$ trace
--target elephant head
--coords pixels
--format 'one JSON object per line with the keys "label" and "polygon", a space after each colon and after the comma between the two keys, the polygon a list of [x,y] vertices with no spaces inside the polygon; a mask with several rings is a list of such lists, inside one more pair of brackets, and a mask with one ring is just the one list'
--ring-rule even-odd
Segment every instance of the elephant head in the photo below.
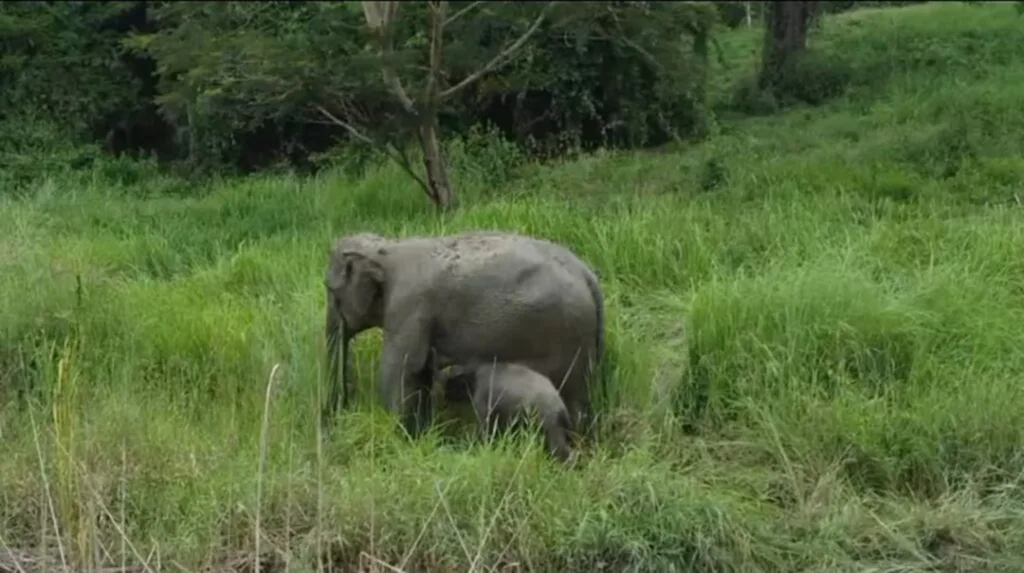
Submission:
{"label": "elephant head", "polygon": [[[384,270],[378,258],[382,255],[385,239],[377,235],[364,233],[341,238],[333,246],[324,280],[326,303],[325,338],[330,388],[329,401],[325,414],[332,414],[340,407],[345,407],[349,401],[349,343],[354,336],[367,329],[382,325],[382,299]],[[338,375],[338,356],[339,344],[341,348],[341,380],[339,386]]]}
{"label": "elephant head", "polygon": [[447,402],[458,402],[467,403],[471,401],[471,397],[475,383],[476,373],[475,369],[470,366],[464,365],[453,365],[448,368],[447,372],[441,374],[438,368],[439,376],[437,377],[441,380],[444,391],[444,397]]}

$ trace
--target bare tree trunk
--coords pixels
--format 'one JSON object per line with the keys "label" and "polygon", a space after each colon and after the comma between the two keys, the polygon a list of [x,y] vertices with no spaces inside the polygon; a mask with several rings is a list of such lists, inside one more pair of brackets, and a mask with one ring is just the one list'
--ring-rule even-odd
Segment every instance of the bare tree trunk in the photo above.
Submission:
{"label": "bare tree trunk", "polygon": [[752,27],[752,11],[751,2],[744,2],[745,18],[746,26],[748,29]]}
{"label": "bare tree trunk", "polygon": [[811,18],[816,9],[817,2],[807,1],[782,1],[767,4],[767,26],[764,39],[762,69],[759,84],[762,89],[773,89],[783,80],[793,64],[806,49],[807,32]]}
{"label": "bare tree trunk", "polygon": [[438,210],[443,211],[454,207],[455,200],[454,193],[449,180],[438,134],[439,129],[437,115],[440,105],[439,87],[438,82],[441,72],[443,48],[442,32],[448,2],[435,0],[430,2],[428,12],[430,35],[429,61],[430,71],[424,91],[422,108],[424,112],[419,129],[419,140],[422,151],[430,197]]}
{"label": "bare tree trunk", "polygon": [[199,157],[196,130],[196,121],[193,106],[189,105],[186,109],[187,118],[186,123],[187,127],[188,149],[188,163],[193,166],[198,162]]}
{"label": "bare tree trunk", "polygon": [[424,165],[426,172],[430,198],[437,208],[442,211],[457,207],[457,202],[452,191],[438,135],[438,125],[436,115],[425,119],[419,130],[419,142],[424,155]]}
{"label": "bare tree trunk", "polygon": [[[392,149],[389,155],[421,185],[438,210],[443,211],[456,207],[458,203],[449,179],[439,136],[438,113],[445,102],[485,75],[506,65],[538,30],[555,2],[549,2],[525,32],[505,47],[485,65],[467,76],[455,85],[442,89],[440,82],[442,75],[443,33],[445,25],[484,3],[475,1],[447,18],[448,3],[444,0],[432,0],[428,2],[429,72],[422,96],[414,100],[405,89],[399,76],[385,60],[381,65],[381,74],[393,96],[399,101],[406,113],[418,122],[418,140],[424,156],[423,161],[427,177],[424,181],[412,167],[401,149]],[[367,25],[377,36],[379,54],[385,58],[393,53],[393,35],[399,4],[392,1],[363,1],[362,6]],[[360,141],[372,145],[372,140],[322,106],[317,106],[320,113],[345,129]]]}

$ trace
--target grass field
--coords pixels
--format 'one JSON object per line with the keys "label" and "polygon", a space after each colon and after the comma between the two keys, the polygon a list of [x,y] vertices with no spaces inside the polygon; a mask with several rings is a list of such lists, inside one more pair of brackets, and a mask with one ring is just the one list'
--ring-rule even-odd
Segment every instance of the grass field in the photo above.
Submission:
{"label": "grass field", "polygon": [[[452,154],[465,208],[445,220],[434,217],[413,184],[392,166],[375,169],[356,181],[336,173],[305,181],[279,176],[226,181],[183,194],[175,181],[154,176],[134,186],[112,186],[104,178],[42,181],[28,198],[0,200],[0,567],[15,553],[65,572],[142,562],[149,571],[227,570],[262,553],[262,571],[314,571],[329,566],[368,571],[885,571],[1024,571],[1024,228],[1024,22],[1009,3],[972,6],[952,2],[889,10],[865,9],[826,21],[813,47],[847,89],[820,107],[728,120],[705,142],[649,153],[603,153],[552,166],[527,166],[494,184],[509,159],[502,149]],[[412,443],[399,435],[372,392],[380,333],[367,333],[357,345],[360,404],[320,441],[317,419],[323,298],[321,279],[331,238],[357,229],[397,235],[436,234],[479,228],[512,229],[565,242],[596,268],[605,287],[614,402],[599,441],[576,470],[561,470],[534,444],[519,442],[482,446],[432,435]],[[729,94],[756,62],[757,36],[742,31],[724,42],[728,64],[716,93]],[[695,433],[682,431],[701,388],[709,388],[708,408]],[[31,407],[14,397],[30,387]]]}

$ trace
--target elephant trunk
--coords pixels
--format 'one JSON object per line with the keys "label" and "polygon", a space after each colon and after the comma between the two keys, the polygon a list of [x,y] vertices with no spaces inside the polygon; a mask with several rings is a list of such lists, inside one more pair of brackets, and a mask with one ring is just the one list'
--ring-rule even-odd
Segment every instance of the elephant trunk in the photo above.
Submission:
{"label": "elephant trunk", "polygon": [[[349,343],[351,338],[350,330],[346,326],[333,297],[329,294],[325,324],[325,340],[328,365],[329,400],[324,414],[332,415],[348,404]],[[339,384],[339,362],[338,358],[339,346],[341,354],[340,361],[341,379]]]}

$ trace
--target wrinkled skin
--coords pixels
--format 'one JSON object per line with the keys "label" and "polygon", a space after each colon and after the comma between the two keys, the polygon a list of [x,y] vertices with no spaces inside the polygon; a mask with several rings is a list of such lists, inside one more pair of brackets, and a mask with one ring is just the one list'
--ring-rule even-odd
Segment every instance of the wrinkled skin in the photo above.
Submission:
{"label": "wrinkled skin", "polygon": [[535,413],[544,432],[549,453],[556,459],[566,463],[570,462],[572,452],[569,443],[571,427],[568,412],[562,399],[550,379],[522,365],[513,363],[486,363],[452,367],[447,374],[439,376],[444,388],[446,401],[470,401],[473,405],[479,424],[480,435],[485,436],[495,430],[502,432],[527,421],[530,412]]}
{"label": "wrinkled skin", "polygon": [[[385,406],[399,415],[406,432],[415,437],[429,424],[432,414],[430,388],[435,370],[449,365],[492,361],[521,363],[554,381],[575,425],[586,424],[591,418],[589,385],[604,350],[603,296],[594,273],[566,248],[543,240],[502,232],[478,232],[446,237],[417,237],[394,241],[368,232],[344,237],[335,241],[325,279],[327,302],[326,333],[331,393],[325,416],[349,404],[348,346],[352,337],[369,328],[382,327],[384,336],[378,387]],[[338,346],[341,350],[342,382],[338,384]]]}

